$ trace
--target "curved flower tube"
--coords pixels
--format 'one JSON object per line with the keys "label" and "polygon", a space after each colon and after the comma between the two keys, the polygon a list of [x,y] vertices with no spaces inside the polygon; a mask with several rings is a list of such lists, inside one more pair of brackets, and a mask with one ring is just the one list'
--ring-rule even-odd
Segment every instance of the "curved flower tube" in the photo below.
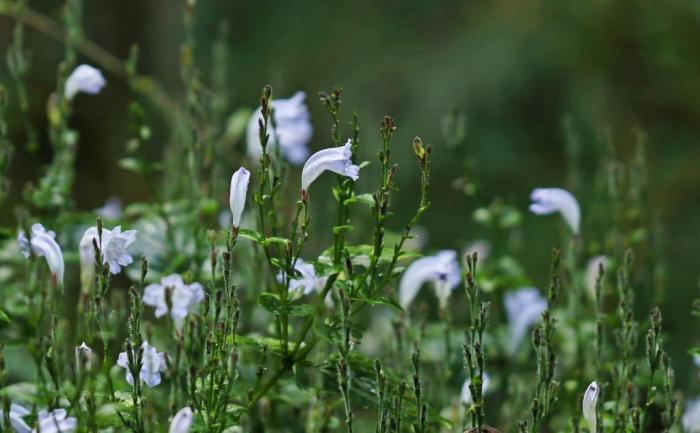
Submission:
{"label": "curved flower tube", "polygon": [[540,215],[544,215],[559,212],[574,234],[578,234],[580,227],[580,210],[579,205],[575,197],[569,192],[560,188],[537,188],[532,192],[531,197],[533,202],[530,206],[530,211],[535,214]]}
{"label": "curved flower tube", "polygon": [[190,430],[193,423],[193,410],[189,407],[184,407],[177,412],[173,418],[170,425],[169,429],[169,433],[188,433]]}
{"label": "curved flower tube", "polygon": [[591,433],[596,433],[597,429],[597,424],[596,405],[600,391],[600,387],[594,380],[588,387],[584,395],[582,403],[583,416],[585,421],[588,426]]}
{"label": "curved flower tube", "polygon": [[307,192],[312,182],[316,180],[324,171],[328,170],[343,176],[349,177],[355,182],[359,177],[359,166],[352,164],[351,140],[349,139],[344,146],[324,149],[317,152],[310,157],[306,162],[302,170],[302,181],[301,179],[302,190]]}
{"label": "curved flower tube", "polygon": [[445,307],[453,289],[459,285],[461,281],[461,272],[457,258],[457,252],[450,250],[443,250],[432,256],[420,258],[409,265],[404,272],[399,285],[399,303],[404,310],[407,310],[423,285],[429,282],[433,284],[441,307]]}
{"label": "curved flower tube", "polygon": [[230,195],[229,199],[232,216],[232,225],[237,228],[239,227],[241,218],[245,205],[250,176],[250,172],[242,166],[232,175],[230,187]]}
{"label": "curved flower tube", "polygon": [[65,83],[64,90],[64,94],[69,100],[79,93],[95,94],[99,93],[106,83],[106,81],[100,70],[89,65],[83,64],[75,68],[73,72],[68,77]]}
{"label": "curved flower tube", "polygon": [[509,336],[507,348],[509,354],[515,354],[530,327],[536,323],[547,308],[547,300],[542,296],[537,288],[527,287],[515,291],[506,293],[504,297],[504,302],[509,324]]}
{"label": "curved flower tube", "polygon": [[[282,155],[293,165],[301,165],[308,157],[309,153],[308,144],[313,134],[313,130],[310,120],[310,114],[304,102],[306,95],[301,90],[288,99],[275,99],[271,101],[272,113],[275,126],[275,133],[271,134],[268,142],[269,146],[276,146],[278,140]],[[262,148],[259,138],[259,120],[261,116],[261,111],[259,107],[253,114],[248,122],[246,134],[247,138],[247,152],[252,159],[259,160],[262,155]]]}
{"label": "curved flower tube", "polygon": [[45,257],[54,283],[61,286],[63,285],[64,267],[64,261],[62,252],[60,247],[55,240],[55,233],[52,231],[47,231],[41,224],[37,223],[32,225],[31,230],[31,239],[28,240],[24,232],[20,232],[17,238],[21,252],[27,258],[33,253],[38,256]]}

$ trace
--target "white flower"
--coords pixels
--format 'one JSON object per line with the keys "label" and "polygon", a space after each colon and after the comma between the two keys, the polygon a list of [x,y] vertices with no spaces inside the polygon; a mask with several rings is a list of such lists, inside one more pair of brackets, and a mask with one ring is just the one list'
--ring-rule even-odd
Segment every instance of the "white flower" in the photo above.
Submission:
{"label": "white flower", "polygon": [[[461,390],[460,397],[460,401],[465,405],[471,405],[473,402],[473,398],[469,386],[471,383],[471,378],[468,377],[464,382]],[[482,395],[485,395],[489,387],[490,381],[488,374],[484,373],[483,376],[482,391]]]}
{"label": "white flower", "polygon": [[682,416],[681,421],[683,428],[686,433],[700,433],[700,398],[689,400],[686,404],[686,408]]}
{"label": "white flower", "polygon": [[[298,92],[289,99],[277,99],[270,101],[273,111],[275,130],[273,134],[270,130],[272,125],[268,125],[270,137],[267,146],[276,146],[278,138],[281,151],[284,157],[293,165],[301,165],[308,157],[309,153],[308,144],[313,134],[313,130],[310,120],[310,114],[304,102],[305,98],[305,92]],[[261,119],[261,111],[259,107],[250,118],[247,128],[247,141],[248,155],[258,161],[262,155],[262,148],[259,138],[259,119]]]}
{"label": "white flower", "polygon": [[425,283],[432,282],[441,307],[445,307],[452,290],[460,284],[461,280],[461,272],[457,258],[457,252],[450,250],[443,250],[432,256],[420,258],[409,265],[404,272],[399,287],[399,303],[404,310],[407,310],[409,306],[418,293],[420,289]]}
{"label": "white flower", "polygon": [[64,93],[68,99],[72,99],[77,93],[81,92],[89,94],[98,94],[107,83],[100,70],[91,66],[83,64],[78,66],[69,76],[65,82]]}
{"label": "white flower", "polygon": [[230,187],[230,207],[232,215],[232,225],[237,228],[239,227],[241,218],[245,205],[250,176],[250,172],[242,166],[232,175]]}
{"label": "white flower", "polygon": [[53,279],[56,284],[63,285],[64,265],[63,255],[60,247],[55,240],[55,233],[52,231],[48,231],[39,223],[31,225],[31,238],[29,241],[24,232],[20,232],[18,236],[18,242],[22,252],[25,257],[29,257],[31,252],[38,256],[45,257]]}
{"label": "white flower", "polygon": [[86,230],[79,244],[81,268],[81,280],[84,286],[89,286],[94,273],[95,253],[93,239],[99,246],[102,253],[103,260],[103,264],[108,265],[109,269],[112,274],[118,274],[122,268],[132,263],[133,259],[126,249],[135,241],[136,234],[136,230],[129,230],[121,233],[121,227],[117,226],[112,230],[102,228],[102,236],[100,244],[97,227],[91,227]]}
{"label": "white flower", "polygon": [[[22,418],[30,414],[29,410],[17,404],[12,403],[10,406],[10,414],[9,412],[10,423],[15,433],[30,433],[31,431],[30,427],[26,423]],[[2,409],[0,409],[0,427],[2,424],[2,419],[4,419],[4,413]]]}
{"label": "white flower", "polygon": [[80,346],[75,347],[75,352],[76,364],[79,369],[89,370],[92,365],[92,349],[83,342]]}
{"label": "white flower", "polygon": [[[158,319],[169,312],[178,327],[182,326],[183,321],[189,312],[196,308],[199,303],[203,301],[204,297],[204,293],[202,285],[198,283],[185,284],[180,275],[174,274],[162,278],[160,283],[150,284],[145,288],[143,300],[145,304],[155,308],[155,315]],[[170,294],[170,309],[168,306],[166,296],[166,289]]]}
{"label": "white flower", "polygon": [[604,269],[608,266],[609,260],[606,256],[599,255],[593,257],[588,261],[585,273],[585,287],[587,292],[591,299],[595,299],[595,288],[599,269],[599,265],[603,265]]}
{"label": "white flower", "polygon": [[73,417],[67,417],[67,413],[65,409],[57,409],[51,412],[43,411],[39,412],[38,417],[38,429],[33,430],[34,433],[63,433],[76,431],[77,425],[77,419]]}
{"label": "white flower", "polygon": [[[315,291],[320,294],[323,290],[327,281],[327,277],[317,277],[314,266],[310,263],[306,263],[303,259],[299,258],[296,262],[294,268],[300,277],[295,278],[291,278],[289,282],[289,291],[305,295],[309,295]],[[333,301],[331,297],[327,296],[324,301],[328,307],[333,307]],[[277,277],[278,281],[282,283],[284,276],[281,271]]]}
{"label": "white flower", "polygon": [[538,289],[528,287],[526,288],[521,288],[515,291],[506,293],[504,297],[504,302],[509,324],[508,354],[515,354],[515,353],[530,327],[538,321],[543,313],[547,308],[547,300],[539,294]]}
{"label": "white flower", "polygon": [[583,415],[584,419],[588,426],[591,433],[596,433],[597,423],[596,406],[600,390],[599,385],[594,380],[588,387],[584,394],[582,405]]}
{"label": "white flower", "polygon": [[[140,374],[139,373],[140,380],[150,387],[157,386],[161,381],[161,377],[160,372],[166,370],[165,358],[163,352],[157,352],[156,347],[150,346],[148,342],[144,341],[142,345],[142,354]],[[129,358],[126,351],[120,353],[117,361],[117,365],[126,369],[126,380],[130,385],[134,385],[133,377],[129,368]],[[139,356],[136,351],[133,355],[135,360]]]}
{"label": "white flower", "polygon": [[342,176],[351,177],[355,182],[359,177],[359,166],[352,164],[351,159],[352,154],[351,149],[351,139],[343,146],[324,149],[313,154],[306,162],[302,170],[302,190],[308,191],[310,184],[326,170],[334,172]]}
{"label": "white flower", "polygon": [[123,211],[123,207],[122,203],[120,199],[116,197],[109,197],[106,201],[102,207],[95,209],[96,214],[107,220],[117,220],[122,217]]}
{"label": "white flower", "polygon": [[563,189],[557,188],[537,188],[532,192],[531,197],[533,202],[530,206],[530,211],[539,215],[544,215],[559,212],[574,233],[578,235],[580,226],[580,210],[579,205],[575,197],[569,192]]}
{"label": "white flower", "polygon": [[169,430],[169,433],[187,433],[190,431],[193,421],[193,410],[189,407],[184,407],[176,413],[171,422]]}

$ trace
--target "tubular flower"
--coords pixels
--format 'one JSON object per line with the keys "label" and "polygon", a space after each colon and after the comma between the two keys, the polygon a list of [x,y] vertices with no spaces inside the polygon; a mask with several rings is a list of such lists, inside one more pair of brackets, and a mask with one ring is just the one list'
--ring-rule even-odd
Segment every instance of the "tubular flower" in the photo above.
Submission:
{"label": "tubular flower", "polygon": [[[15,433],[30,433],[31,431],[30,427],[26,423],[23,418],[31,413],[29,410],[17,404],[12,403],[10,406],[9,416],[10,424],[12,428]],[[4,419],[5,414],[0,407],[0,420]],[[0,421],[0,426],[3,423]]]}
{"label": "tubular flower", "polygon": [[184,407],[177,412],[173,418],[170,425],[169,429],[169,433],[187,433],[190,431],[193,421],[193,410],[189,407]]}
{"label": "tubular flower", "polygon": [[508,353],[514,354],[525,336],[529,328],[539,320],[542,314],[547,308],[547,301],[536,288],[521,288],[513,292],[506,293],[504,297],[504,302],[509,324]]}
{"label": "tubular flower", "polygon": [[232,175],[230,187],[230,207],[232,215],[232,225],[237,228],[239,227],[241,218],[245,205],[250,176],[250,172],[242,166]]}
{"label": "tubular flower", "polygon": [[[313,130],[310,120],[310,114],[304,102],[306,96],[304,92],[298,92],[289,99],[276,99],[271,101],[273,119],[275,127],[274,133],[268,130],[270,137],[268,142],[269,146],[276,146],[278,141],[281,152],[286,159],[293,165],[301,165],[308,157],[309,153],[308,144],[313,134]],[[247,146],[248,154],[251,158],[258,159],[262,156],[262,148],[259,138],[259,120],[261,116],[261,111],[259,107],[251,117],[247,126]]]}
{"label": "tubular flower", "polygon": [[420,258],[409,265],[404,272],[399,285],[399,303],[404,310],[408,309],[411,303],[418,293],[420,289],[425,283],[429,282],[433,283],[441,307],[445,307],[453,289],[458,286],[461,281],[461,272],[457,258],[457,252],[450,250],[443,250],[432,256]]}
{"label": "tubular flower", "polygon": [[32,433],[66,433],[75,431],[77,427],[77,419],[73,417],[67,417],[67,413],[65,409],[57,409],[50,412],[44,411],[39,412],[38,417],[38,429],[34,429]]}
{"label": "tubular flower", "polygon": [[[465,405],[471,405],[473,402],[473,398],[469,386],[471,383],[471,379],[468,377],[464,382],[461,390],[460,397],[460,401]],[[488,374],[484,373],[483,375],[482,394],[486,394],[489,387],[490,381]]]}
{"label": "tubular flower", "polygon": [[351,148],[351,139],[343,146],[324,149],[315,153],[306,162],[302,170],[302,190],[308,192],[309,187],[313,181],[319,177],[324,171],[328,170],[336,173],[342,176],[351,177],[355,182],[359,177],[359,166],[352,164],[351,159],[352,155]]}
{"label": "tubular flower", "polygon": [[[145,304],[155,308],[155,315],[158,319],[169,312],[177,327],[181,327],[184,320],[189,312],[196,308],[198,304],[204,300],[204,291],[202,285],[198,283],[185,284],[180,275],[174,274],[162,278],[160,283],[150,284],[145,288],[143,300]],[[167,297],[169,296],[169,304]]]}
{"label": "tubular flower", "polygon": [[530,206],[530,211],[538,215],[544,215],[559,212],[562,216],[574,234],[578,234],[580,227],[580,210],[579,205],[575,197],[569,192],[560,188],[536,188],[531,195],[531,199],[533,202]]}
{"label": "tubular flower", "polygon": [[73,98],[76,94],[81,92],[89,94],[95,94],[99,93],[106,83],[106,81],[100,70],[91,66],[83,64],[78,66],[69,76],[65,82],[64,93],[69,100]]}
{"label": "tubular flower", "polygon": [[597,425],[596,405],[600,391],[600,387],[594,380],[588,387],[584,394],[582,404],[583,416],[585,421],[588,426],[591,433],[596,433]]}
{"label": "tubular flower", "polygon": [[31,239],[28,240],[24,232],[20,232],[18,236],[18,241],[20,249],[25,257],[29,257],[32,251],[35,255],[45,257],[54,282],[59,285],[63,285],[64,267],[64,261],[62,252],[60,247],[55,240],[55,233],[52,231],[48,231],[39,223],[31,225]]}
{"label": "tubular flower", "polygon": [[91,227],[86,230],[79,244],[81,268],[81,280],[84,286],[89,286],[94,273],[95,253],[93,240],[98,244],[102,253],[103,260],[103,264],[108,265],[109,269],[112,274],[118,274],[122,268],[132,263],[133,259],[126,249],[136,240],[136,230],[121,231],[121,227],[118,226],[111,230],[103,228],[101,242],[98,235],[97,227]]}
{"label": "tubular flower", "polygon": [[[144,341],[142,345],[142,352],[141,367],[139,376],[140,380],[150,387],[157,386],[161,381],[161,377],[160,372],[166,369],[165,357],[163,352],[157,352],[156,347],[150,346],[148,342]],[[126,381],[133,386],[134,380],[129,367],[129,357],[126,351],[120,353],[116,364],[126,370]],[[134,352],[133,356],[135,360],[139,354]]]}

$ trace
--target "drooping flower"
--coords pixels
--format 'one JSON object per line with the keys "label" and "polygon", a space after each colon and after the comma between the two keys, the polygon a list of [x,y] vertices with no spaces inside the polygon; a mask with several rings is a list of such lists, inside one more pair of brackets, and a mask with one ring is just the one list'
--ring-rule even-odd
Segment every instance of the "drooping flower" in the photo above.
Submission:
{"label": "drooping flower", "polygon": [[[163,352],[157,352],[156,348],[152,346],[145,340],[141,346],[142,350],[141,366],[139,375],[140,381],[151,387],[157,386],[161,381],[161,377],[160,372],[166,369],[165,357]],[[126,351],[119,353],[117,364],[126,370],[126,381],[131,385],[135,384],[129,367],[129,357]],[[135,360],[139,356],[136,351],[133,355]]]}
{"label": "drooping flower", "polygon": [[93,357],[92,349],[84,342],[80,346],[75,347],[75,353],[76,365],[79,370],[83,371],[91,369],[92,363],[92,355]]}
{"label": "drooping flower", "polygon": [[[473,403],[473,399],[471,391],[469,387],[471,383],[471,378],[467,377],[463,384],[460,395],[460,401],[465,405],[470,405]],[[490,378],[488,374],[484,373],[483,376],[482,391],[482,395],[486,394],[488,390],[490,382]]]}
{"label": "drooping flower", "polygon": [[594,380],[588,387],[584,394],[582,403],[583,417],[591,433],[596,433],[597,423],[596,405],[600,391],[600,387]]}
{"label": "drooping flower", "polygon": [[232,215],[232,225],[237,228],[239,227],[241,218],[245,205],[250,176],[250,172],[242,166],[232,175],[230,187],[230,207]]}
{"label": "drooping flower", "polygon": [[531,195],[531,199],[533,202],[530,206],[530,211],[539,215],[544,215],[559,212],[575,235],[579,233],[580,223],[580,210],[579,205],[575,197],[569,192],[560,188],[536,188]]}
{"label": "drooping flower", "polygon": [[700,397],[692,400],[687,401],[685,410],[682,416],[681,421],[683,428],[686,433],[700,433]]}
{"label": "drooping flower", "polygon": [[189,407],[184,407],[177,412],[173,418],[170,425],[169,429],[169,433],[187,433],[190,431],[193,421],[193,410]]}
{"label": "drooping flower", "polygon": [[326,170],[334,172],[342,176],[351,177],[355,182],[359,177],[359,166],[352,164],[351,139],[343,146],[324,149],[313,154],[306,162],[302,170],[302,181],[301,179],[302,190],[308,192],[310,184]]}
{"label": "drooping flower", "polygon": [[[30,414],[30,411],[22,406],[12,403],[10,406],[9,414],[10,424],[12,428],[15,433],[30,433],[31,431],[30,427],[26,423],[23,418],[24,417]],[[0,420],[4,419],[5,415],[1,407],[0,410]],[[0,421],[0,425],[2,425],[2,421]]]}
{"label": "drooping flower", "polygon": [[547,300],[542,296],[537,288],[527,287],[515,291],[506,293],[504,297],[504,302],[509,324],[509,335],[507,347],[510,355],[514,354],[517,350],[530,327],[538,321],[543,313],[547,308]]}
{"label": "drooping flower", "polygon": [[[313,130],[310,120],[310,114],[304,102],[306,96],[304,92],[298,92],[289,99],[276,99],[271,101],[272,113],[274,117],[275,131],[272,133],[270,124],[267,131],[270,136],[267,146],[276,146],[278,140],[282,155],[293,165],[301,165],[308,157],[309,153],[308,144],[313,134]],[[250,118],[247,128],[247,141],[248,155],[258,161],[262,155],[262,148],[259,137],[259,120],[261,116],[261,110],[259,107]]]}
{"label": "drooping flower", "polygon": [[64,90],[64,94],[68,99],[72,99],[77,93],[81,92],[89,94],[95,94],[99,93],[106,83],[106,81],[100,70],[89,65],[82,64],[76,67],[66,80]]}
{"label": "drooping flower", "polygon": [[595,299],[595,288],[600,265],[604,266],[604,269],[608,266],[609,260],[606,256],[602,255],[598,255],[591,258],[587,263],[585,274],[585,287],[587,292],[591,299]]}
{"label": "drooping flower", "polygon": [[432,256],[420,258],[409,265],[404,272],[399,285],[399,303],[404,310],[407,310],[411,303],[418,293],[421,287],[426,283],[433,283],[436,295],[438,298],[441,307],[445,307],[453,289],[458,286],[461,281],[461,272],[457,258],[457,252],[450,250],[443,250]]}
{"label": "drooping flower", "polygon": [[[149,284],[145,289],[143,300],[145,304],[155,308],[155,316],[159,318],[169,313],[177,326],[181,326],[185,318],[189,312],[196,308],[198,304],[204,300],[204,291],[202,285],[198,283],[185,284],[180,275],[172,274],[162,278],[160,283]],[[169,308],[166,296],[169,292],[170,299],[170,306]]]}
{"label": "drooping flower", "polygon": [[54,282],[59,285],[63,285],[64,265],[63,255],[60,247],[55,240],[55,233],[52,231],[48,231],[40,224],[36,223],[31,226],[31,239],[27,239],[26,235],[23,231],[19,233],[18,238],[20,249],[25,257],[29,257],[32,252],[36,255],[45,257]]}
{"label": "drooping flower", "polygon": [[137,230],[120,231],[122,227],[118,226],[111,230],[103,228],[102,231],[101,243],[99,237],[97,227],[91,227],[86,230],[79,244],[81,267],[81,280],[84,286],[89,286],[94,273],[95,253],[93,239],[98,245],[102,253],[103,264],[108,265],[110,272],[115,275],[119,273],[123,267],[127,266],[133,262],[133,259],[126,249],[135,241]]}
{"label": "drooping flower", "polygon": [[73,417],[67,417],[67,413],[65,409],[56,409],[50,412],[44,411],[39,412],[38,417],[38,429],[33,430],[34,433],[66,433],[75,431],[77,428],[77,419]]}

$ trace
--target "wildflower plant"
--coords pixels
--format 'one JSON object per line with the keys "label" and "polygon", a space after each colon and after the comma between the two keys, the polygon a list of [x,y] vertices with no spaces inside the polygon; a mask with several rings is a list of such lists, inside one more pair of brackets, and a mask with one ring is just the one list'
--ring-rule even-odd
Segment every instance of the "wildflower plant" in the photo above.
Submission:
{"label": "wildflower plant", "polygon": [[[24,192],[13,229],[1,230],[0,309],[0,432],[214,432],[267,431],[412,433],[520,431],[665,432],[698,431],[697,401],[681,404],[660,309],[647,303],[648,280],[661,288],[664,274],[648,235],[653,222],[641,218],[645,207],[643,150],[630,162],[604,156],[602,211],[596,212],[579,187],[532,189],[530,209],[536,215],[560,213],[568,227],[551,254],[549,279],[529,267],[530,248],[519,241],[535,218],[525,212],[527,193],[514,200],[482,188],[471,167],[455,175],[456,190],[483,203],[461,210],[485,230],[463,236],[450,227],[450,241],[413,242],[431,205],[432,184],[450,173],[433,178],[434,154],[456,155],[468,140],[465,115],[452,111],[443,121],[444,140],[433,147],[388,115],[372,121],[348,109],[342,88],[319,93],[317,99],[301,89],[284,100],[266,84],[258,100],[235,106],[227,95],[226,26],[222,26],[211,47],[195,39],[199,11],[196,0],[183,1],[184,38],[181,49],[182,98],[171,96],[140,71],[137,45],[124,62],[86,39],[81,28],[82,1],[67,0],[61,25],[31,9],[26,1],[0,1],[0,13],[14,20],[13,42],[7,54],[11,85],[0,84],[0,201],[19,186]],[[125,128],[128,139],[118,166],[148,186],[149,200],[81,210],[74,199],[77,153],[84,142],[70,114],[87,96],[107,105],[103,87],[125,83],[129,97]],[[24,34],[28,26],[60,37],[66,47],[46,104],[46,132],[30,119],[27,76],[31,69]],[[32,185],[14,185],[6,173],[19,143],[7,129],[19,130],[27,150],[46,140],[53,158]],[[398,187],[415,178],[409,204],[399,202]],[[205,48],[211,49],[211,67],[200,66]],[[648,323],[636,319],[643,308],[651,308]],[[165,144],[159,157],[153,150],[160,140]],[[556,224],[544,217],[535,224]]]}

